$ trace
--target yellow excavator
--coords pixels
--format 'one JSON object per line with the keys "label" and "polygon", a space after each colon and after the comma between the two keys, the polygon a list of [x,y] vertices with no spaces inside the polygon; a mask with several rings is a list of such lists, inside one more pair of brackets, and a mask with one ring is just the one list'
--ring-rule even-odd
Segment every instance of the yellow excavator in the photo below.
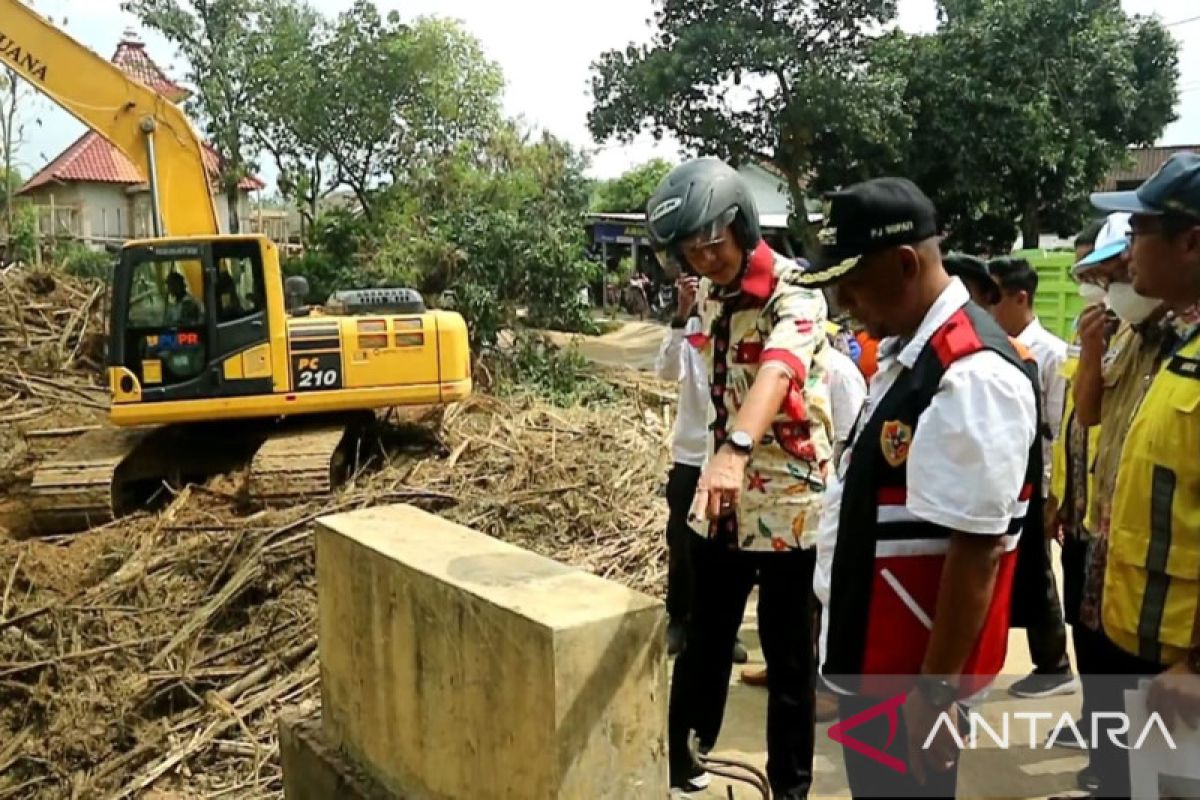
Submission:
{"label": "yellow excavator", "polygon": [[369,289],[338,293],[334,310],[303,307],[304,281],[282,276],[277,247],[263,235],[221,235],[201,140],[179,107],[65,34],[19,0],[0,0],[0,60],[144,169],[152,202],[153,238],[124,243],[112,277],[107,361],[111,399],[110,424],[89,433],[40,463],[31,486],[35,525],[43,532],[74,530],[104,523],[139,506],[165,482],[196,480],[249,465],[250,495],[267,502],[329,493],[346,474],[352,448],[376,420],[376,410],[402,406],[442,406],[466,398],[472,389],[467,327],[458,313],[426,310],[419,294],[409,289]]}

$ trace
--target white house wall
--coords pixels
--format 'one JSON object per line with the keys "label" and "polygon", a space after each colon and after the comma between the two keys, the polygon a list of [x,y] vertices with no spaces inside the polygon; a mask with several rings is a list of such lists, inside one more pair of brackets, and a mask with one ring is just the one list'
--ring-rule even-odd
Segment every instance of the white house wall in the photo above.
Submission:
{"label": "white house wall", "polygon": [[81,184],[70,186],[75,198],[69,202],[80,207],[82,211],[82,229],[80,233],[84,239],[124,238],[132,233],[129,198],[123,185],[94,183],[90,184]]}

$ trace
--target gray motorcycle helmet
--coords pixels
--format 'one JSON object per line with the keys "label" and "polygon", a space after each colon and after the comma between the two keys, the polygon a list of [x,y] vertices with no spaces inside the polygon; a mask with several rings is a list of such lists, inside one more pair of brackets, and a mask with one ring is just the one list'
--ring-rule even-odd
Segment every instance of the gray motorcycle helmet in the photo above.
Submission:
{"label": "gray motorcycle helmet", "polygon": [[749,251],[757,246],[762,238],[757,208],[749,188],[739,173],[723,161],[713,157],[703,157],[688,161],[674,168],[661,182],[647,204],[646,214],[648,237],[656,256],[666,272],[673,277],[683,270],[690,270],[680,248],[681,243],[699,233],[715,238],[725,226],[731,226],[743,249]]}

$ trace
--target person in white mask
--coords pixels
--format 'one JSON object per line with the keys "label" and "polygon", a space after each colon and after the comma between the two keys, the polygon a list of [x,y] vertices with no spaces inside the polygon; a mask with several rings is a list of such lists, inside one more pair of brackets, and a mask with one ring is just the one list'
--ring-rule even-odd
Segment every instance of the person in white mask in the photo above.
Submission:
{"label": "person in white mask", "polygon": [[[1087,629],[1084,636],[1076,633],[1077,659],[1081,672],[1090,671],[1088,662],[1096,662],[1100,673],[1104,672],[1111,646],[1102,628],[1103,581],[1108,558],[1108,537],[1120,455],[1135,411],[1163,361],[1167,340],[1162,323],[1165,310],[1160,301],[1140,296],[1132,288],[1129,267],[1130,214],[1116,213],[1109,216],[1097,239],[1095,251],[1076,265],[1074,272],[1080,283],[1080,294],[1090,303],[1079,319],[1080,359],[1073,386],[1077,423],[1084,428],[1100,426],[1092,469],[1094,482],[1088,497],[1084,528],[1090,534],[1079,611],[1080,625]],[[1110,781],[1101,758],[1090,765],[1100,785]],[[1095,641],[1087,646],[1094,651],[1088,658],[1079,658],[1078,643]],[[1097,708],[1088,694],[1089,681],[1084,678],[1085,707]]]}

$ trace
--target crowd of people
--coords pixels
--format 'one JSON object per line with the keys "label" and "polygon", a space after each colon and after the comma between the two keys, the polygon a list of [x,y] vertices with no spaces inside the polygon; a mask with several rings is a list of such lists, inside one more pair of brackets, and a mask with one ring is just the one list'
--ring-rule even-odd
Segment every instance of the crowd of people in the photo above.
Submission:
{"label": "crowd of people", "polygon": [[[1081,692],[1081,731],[1106,713],[1123,711],[1125,691],[1150,678],[1149,705],[1171,725],[1197,725],[1200,712],[1200,155],[1181,153],[1135,191],[1092,196],[1101,218],[1078,236],[1074,275],[1085,303],[1070,344],[1044,329],[1034,312],[1039,274],[1026,260],[945,253],[936,208],[922,190],[904,178],[872,179],[830,194],[818,251],[810,261],[785,259],[764,242],[752,196],[736,171],[720,160],[700,157],[674,168],[647,204],[647,231],[662,266],[678,278],[678,307],[658,359],[659,374],[680,383],[669,486],[668,650],[673,654],[668,740],[671,790],[680,794],[703,790],[710,779],[693,752],[708,753],[720,734],[733,664],[746,656],[738,635],[751,592],[758,587],[757,625],[766,669],[743,671],[742,679],[767,688],[767,772],[775,798],[805,798],[811,788],[816,721],[864,719],[882,700],[904,696],[894,718],[882,714],[855,727],[854,738],[897,760],[891,766],[849,747],[842,752],[854,796],[954,797],[960,752],[951,731],[934,729],[935,719],[958,716],[987,695],[1005,665],[1010,628],[1024,628],[1034,669],[1007,688],[1021,698]],[[1130,796],[1128,755],[1103,734],[1077,783],[1094,796]],[[1061,554],[1062,597],[1051,562]],[[1072,626],[1075,664],[1069,659],[1067,625]]]}

